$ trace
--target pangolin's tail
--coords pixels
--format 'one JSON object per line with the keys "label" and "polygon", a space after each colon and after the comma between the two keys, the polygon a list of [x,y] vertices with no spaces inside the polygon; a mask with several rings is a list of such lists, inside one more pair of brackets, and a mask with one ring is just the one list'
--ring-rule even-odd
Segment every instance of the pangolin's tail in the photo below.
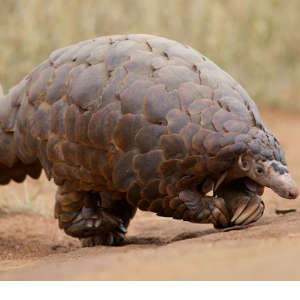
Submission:
{"label": "pangolin's tail", "polygon": [[6,184],[13,180],[17,182],[21,182],[25,179],[26,175],[28,175],[34,178],[39,178],[41,171],[41,166],[38,160],[32,163],[25,164],[17,157],[16,150],[16,145],[14,135],[14,130],[5,124],[8,119],[10,119],[9,114],[10,114],[9,110],[10,102],[8,97],[4,96],[3,89],[0,83],[0,184]]}

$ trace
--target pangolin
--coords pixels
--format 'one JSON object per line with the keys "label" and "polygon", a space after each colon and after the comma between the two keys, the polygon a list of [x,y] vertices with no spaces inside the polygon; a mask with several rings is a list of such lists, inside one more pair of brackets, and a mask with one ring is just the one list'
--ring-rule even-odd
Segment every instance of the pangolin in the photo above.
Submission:
{"label": "pangolin", "polygon": [[53,178],[57,188],[55,214],[61,228],[69,235],[80,238],[86,246],[99,244],[114,245],[122,243],[128,226],[137,209],[153,212],[160,216],[200,223],[212,223],[217,228],[252,223],[262,216],[264,208],[261,198],[265,185],[284,198],[296,198],[299,191],[287,168],[283,152],[278,141],[263,123],[256,106],[247,93],[236,81],[206,57],[190,47],[162,37],[135,34],[102,37],[86,41],[55,51],[6,95],[2,97],[0,109],[0,184],[7,184],[12,180],[22,182],[27,175],[38,179],[43,168],[49,180]]}

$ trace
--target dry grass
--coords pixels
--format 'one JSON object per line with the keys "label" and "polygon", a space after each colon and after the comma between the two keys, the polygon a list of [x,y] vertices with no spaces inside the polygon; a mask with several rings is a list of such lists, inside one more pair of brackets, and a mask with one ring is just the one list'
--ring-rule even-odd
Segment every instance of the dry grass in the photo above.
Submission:
{"label": "dry grass", "polygon": [[15,84],[55,49],[82,40],[104,35],[124,33],[149,33],[165,36],[191,45],[216,62],[246,87],[252,97],[260,103],[294,109],[300,107],[299,92],[300,64],[299,56],[300,48],[299,19],[300,1],[296,0],[242,0],[150,0],[97,0],[74,0],[70,1],[56,0],[49,1],[33,0],[22,1],[18,0],[2,0],[0,14],[0,78],[6,90]]}
{"label": "dry grass", "polygon": [[53,181],[49,182],[44,174],[43,174],[39,180],[34,180],[29,177],[22,183],[16,183],[11,181],[9,185],[1,186],[0,209],[0,213],[25,213],[29,214],[33,213],[42,215],[47,216],[54,216],[54,208],[56,187]]}

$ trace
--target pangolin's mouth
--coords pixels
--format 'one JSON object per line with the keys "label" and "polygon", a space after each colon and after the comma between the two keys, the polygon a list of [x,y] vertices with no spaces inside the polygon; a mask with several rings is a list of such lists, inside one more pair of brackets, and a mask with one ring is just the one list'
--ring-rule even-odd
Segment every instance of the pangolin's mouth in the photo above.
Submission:
{"label": "pangolin's mouth", "polygon": [[244,184],[246,188],[249,192],[257,195],[262,196],[264,192],[264,186],[261,185],[249,178],[245,178],[243,181]]}

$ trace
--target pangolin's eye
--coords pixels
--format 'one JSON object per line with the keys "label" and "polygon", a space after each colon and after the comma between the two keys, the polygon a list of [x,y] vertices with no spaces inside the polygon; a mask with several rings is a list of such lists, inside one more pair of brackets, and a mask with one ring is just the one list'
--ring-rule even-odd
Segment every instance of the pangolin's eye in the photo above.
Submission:
{"label": "pangolin's eye", "polygon": [[257,167],[256,170],[257,175],[263,175],[264,173],[264,169],[261,167]]}

